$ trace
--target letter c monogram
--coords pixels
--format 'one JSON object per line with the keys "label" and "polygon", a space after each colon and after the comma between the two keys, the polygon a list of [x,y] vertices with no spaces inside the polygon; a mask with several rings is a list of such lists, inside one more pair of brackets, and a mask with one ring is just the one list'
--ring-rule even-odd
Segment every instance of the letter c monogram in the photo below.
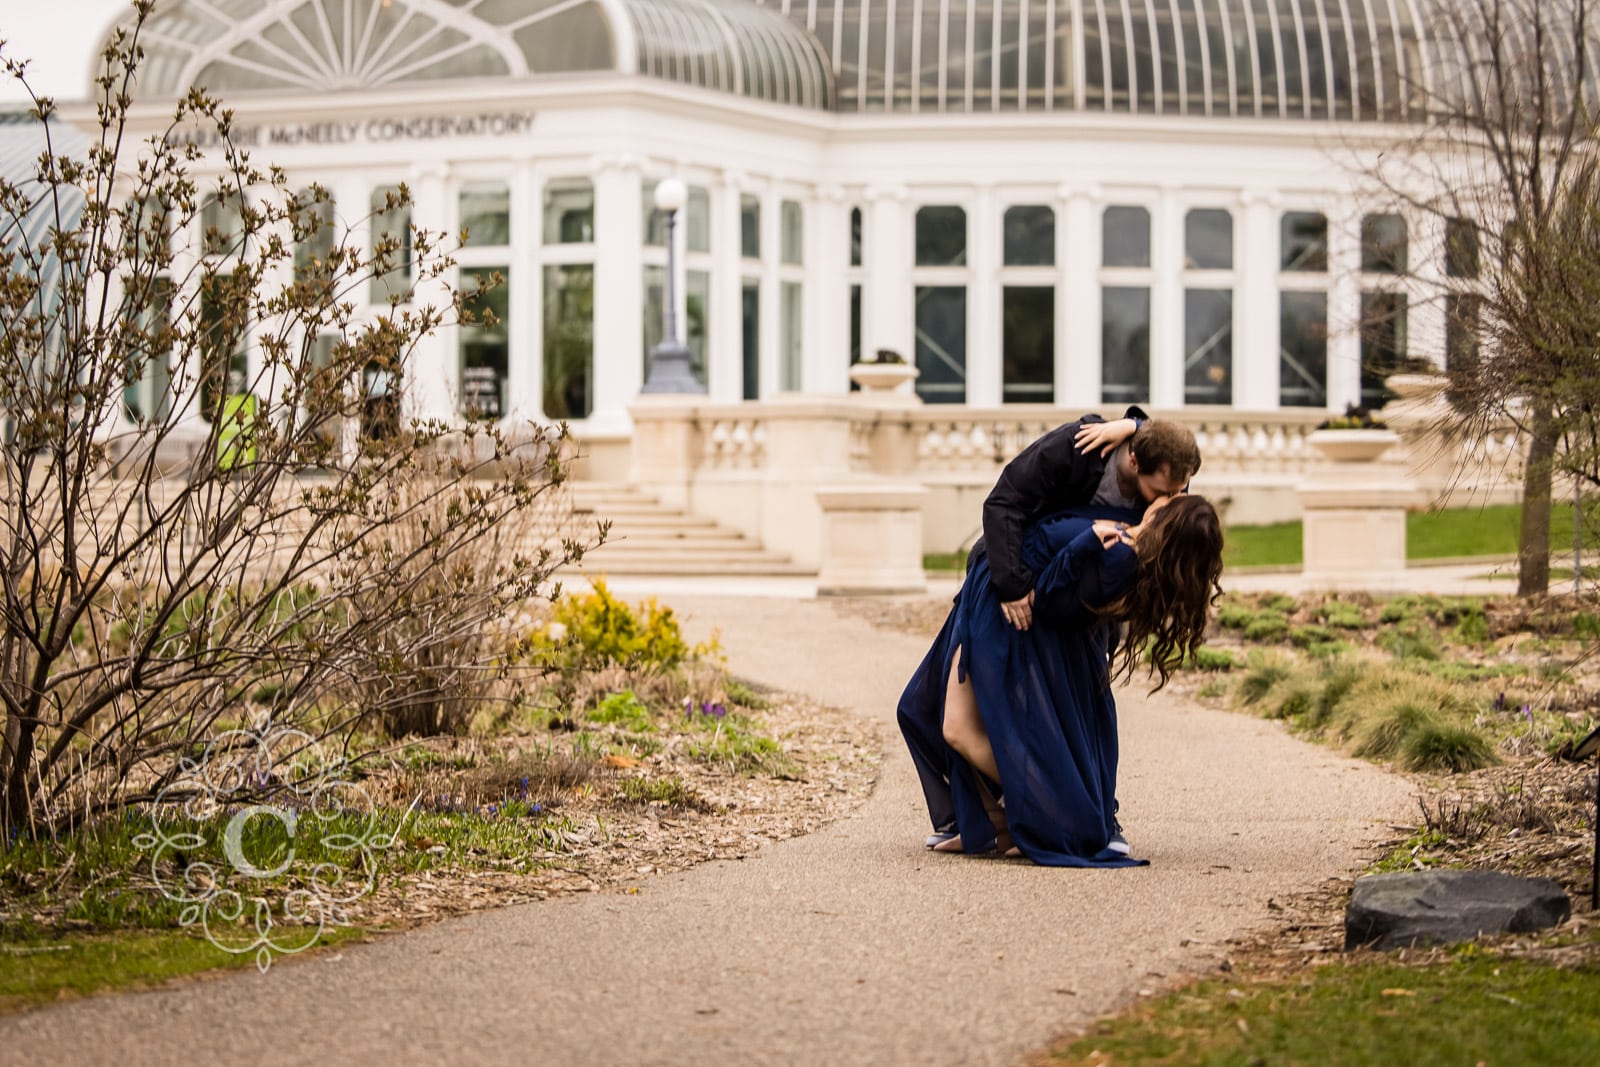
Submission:
{"label": "letter c monogram", "polygon": [[292,840],[298,824],[295,812],[274,806],[257,805],[243,809],[230,819],[225,831],[223,840],[225,856],[236,871],[244,875],[255,878],[271,878],[282,874],[294,862],[295,850],[291,847],[285,860],[278,866],[270,870],[264,870],[255,866],[242,853],[242,836],[245,824],[258,814],[276,819],[285,827],[288,837]]}

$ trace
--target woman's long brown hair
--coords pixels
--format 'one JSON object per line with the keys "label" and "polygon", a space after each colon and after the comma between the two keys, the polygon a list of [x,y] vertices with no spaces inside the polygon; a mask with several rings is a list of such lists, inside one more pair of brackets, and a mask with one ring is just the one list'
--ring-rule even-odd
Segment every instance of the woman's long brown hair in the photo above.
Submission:
{"label": "woman's long brown hair", "polygon": [[1102,610],[1105,615],[1126,622],[1126,629],[1111,672],[1111,678],[1131,678],[1148,647],[1151,672],[1159,677],[1154,691],[1164,687],[1170,675],[1202,642],[1210,606],[1220,597],[1223,539],[1222,526],[1215,508],[1203,497],[1185,494],[1175,497],[1148,520],[1137,541],[1138,570],[1132,585],[1123,596]]}

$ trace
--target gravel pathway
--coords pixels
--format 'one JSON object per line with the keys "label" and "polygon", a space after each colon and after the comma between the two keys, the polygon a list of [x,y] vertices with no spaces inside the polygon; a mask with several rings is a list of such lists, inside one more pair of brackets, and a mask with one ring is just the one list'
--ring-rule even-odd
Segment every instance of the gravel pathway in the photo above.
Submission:
{"label": "gravel pathway", "polygon": [[1364,844],[1415,813],[1411,787],[1401,778],[1289,738],[1278,725],[1132,690],[1121,694],[1123,821],[1135,852],[1153,865],[1131,870],[1081,871],[927,853],[920,844],[928,828],[912,768],[893,725],[894,702],[928,642],[836,614],[829,601],[671,597],[693,637],[717,627],[736,675],[846,706],[881,725],[886,749],[880,786],[856,813],[815,834],[770,845],[758,856],[645,879],[638,894],[586,894],[467,916],[320,957],[142,993],[100,997],[0,1019],[0,1058],[9,1063],[238,1063],[689,1064],[1014,1064],[1061,1033],[1115,1008],[1166,976],[1205,965],[1224,938],[1271,919],[1267,901],[1361,865]]}

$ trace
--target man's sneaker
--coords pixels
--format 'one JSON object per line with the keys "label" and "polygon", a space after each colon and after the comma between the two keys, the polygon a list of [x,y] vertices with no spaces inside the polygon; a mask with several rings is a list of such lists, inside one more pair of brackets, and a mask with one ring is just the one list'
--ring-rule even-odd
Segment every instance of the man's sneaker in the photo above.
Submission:
{"label": "man's sneaker", "polygon": [[1130,854],[1130,846],[1123,834],[1120,823],[1114,821],[1113,830],[1107,845],[1108,850],[1124,855]]}

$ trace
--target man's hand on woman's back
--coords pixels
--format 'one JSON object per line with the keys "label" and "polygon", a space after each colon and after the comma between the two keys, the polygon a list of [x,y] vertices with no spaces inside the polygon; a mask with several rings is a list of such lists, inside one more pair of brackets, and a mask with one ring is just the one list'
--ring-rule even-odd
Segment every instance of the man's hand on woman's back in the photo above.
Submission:
{"label": "man's hand on woman's back", "polygon": [[1006,621],[1019,630],[1025,631],[1030,628],[1032,619],[1034,598],[1034,591],[1030,589],[1025,596],[1015,601],[1001,603],[1001,609]]}

